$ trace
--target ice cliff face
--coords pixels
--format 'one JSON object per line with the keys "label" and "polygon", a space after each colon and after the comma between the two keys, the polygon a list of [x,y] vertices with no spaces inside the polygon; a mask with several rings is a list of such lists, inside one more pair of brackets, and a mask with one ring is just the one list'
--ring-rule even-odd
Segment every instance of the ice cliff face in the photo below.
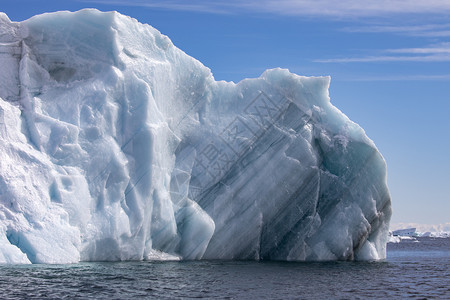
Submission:
{"label": "ice cliff face", "polygon": [[20,23],[12,23],[4,13],[0,17],[0,263],[66,263],[95,260],[186,259],[246,259],[301,260],[374,259],[384,258],[391,207],[386,181],[386,167],[383,158],[361,128],[330,104],[328,95],[329,77],[311,78],[301,77],[281,69],[268,70],[260,78],[244,80],[240,83],[216,82],[209,69],[174,46],[168,38],[149,26],[117,13],[104,13],[94,10],[83,10],[75,13],[63,12],[41,15]]}

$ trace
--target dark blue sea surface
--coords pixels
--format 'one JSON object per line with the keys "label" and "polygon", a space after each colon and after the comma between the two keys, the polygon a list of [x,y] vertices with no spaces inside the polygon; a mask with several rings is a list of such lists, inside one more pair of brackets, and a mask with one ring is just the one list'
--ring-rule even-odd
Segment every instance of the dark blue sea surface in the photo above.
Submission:
{"label": "dark blue sea surface", "polygon": [[419,238],[417,242],[407,240],[397,244],[388,244],[388,259],[382,262],[328,262],[314,263],[225,261],[153,262],[94,263],[84,263],[69,265],[40,265],[0,266],[0,299],[190,299],[194,298],[221,299],[367,299],[371,298],[394,299],[450,299],[450,238]]}

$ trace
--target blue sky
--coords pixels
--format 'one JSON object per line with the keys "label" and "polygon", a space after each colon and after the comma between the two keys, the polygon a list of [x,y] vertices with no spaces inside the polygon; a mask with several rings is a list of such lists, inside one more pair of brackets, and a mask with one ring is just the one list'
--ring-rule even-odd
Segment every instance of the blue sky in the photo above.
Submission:
{"label": "blue sky", "polygon": [[275,0],[181,1],[154,1],[136,0],[124,1],[104,0],[68,1],[0,0],[0,9],[14,21],[20,21],[40,13],[61,10],[75,10],[91,7],[106,11],[115,10],[151,25],[170,37],[174,44],[209,67],[217,80],[239,81],[247,77],[257,77],[267,68],[282,67],[301,75],[313,76],[328,75],[332,77],[330,95],[333,104],[364,128],[369,137],[375,142],[388,163],[388,180],[394,207],[393,222],[410,222],[434,224],[450,222],[450,157],[450,1],[438,0],[371,0],[367,1],[349,0],[334,1],[328,0]]}

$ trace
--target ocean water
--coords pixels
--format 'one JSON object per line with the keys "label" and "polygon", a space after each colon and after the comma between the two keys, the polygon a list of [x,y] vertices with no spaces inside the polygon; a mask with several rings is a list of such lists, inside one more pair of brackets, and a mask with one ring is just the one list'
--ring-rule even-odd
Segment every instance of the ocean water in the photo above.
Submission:
{"label": "ocean water", "polygon": [[0,299],[191,299],[195,298],[234,299],[368,299],[372,298],[393,299],[450,299],[450,238],[419,238],[417,242],[405,241],[398,244],[388,244],[388,259],[382,262],[328,262],[314,263],[225,261],[155,262],[92,263],[83,263],[71,265],[46,265],[0,266]]}

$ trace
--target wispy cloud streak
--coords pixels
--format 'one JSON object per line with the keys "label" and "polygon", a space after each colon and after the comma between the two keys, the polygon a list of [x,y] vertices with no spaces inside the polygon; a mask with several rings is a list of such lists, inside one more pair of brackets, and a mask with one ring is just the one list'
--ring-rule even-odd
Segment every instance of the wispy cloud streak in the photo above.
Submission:
{"label": "wispy cloud streak", "polygon": [[392,53],[405,54],[450,54],[450,43],[444,43],[434,46],[427,47],[421,48],[410,48],[390,49],[386,50],[386,52]]}
{"label": "wispy cloud streak", "polygon": [[[426,47],[418,48],[409,48],[389,49],[382,51],[381,55],[374,56],[352,57],[321,59],[315,60],[315,62],[324,63],[359,63],[382,62],[450,62],[450,43],[442,43],[440,44],[430,45]],[[388,53],[391,55],[386,55],[383,53]]]}
{"label": "wispy cloud streak", "polygon": [[158,1],[146,0],[132,0],[128,1],[106,0],[78,0],[84,2],[99,3],[116,5],[131,6],[137,6],[159,8],[174,10],[183,10],[214,13],[226,13],[259,12],[283,15],[305,16],[346,17],[378,17],[393,14],[435,14],[444,15],[450,13],[450,1],[444,0],[368,0],[364,1],[356,0],[342,0],[338,1],[332,0],[238,0],[219,1],[197,0],[186,1],[178,0]]}
{"label": "wispy cloud streak", "polygon": [[376,56],[358,57],[340,58],[324,59],[320,59],[314,60],[314,62],[323,63],[358,63],[381,62],[450,62],[450,55],[429,55],[427,56]]}
{"label": "wispy cloud streak", "polygon": [[344,77],[339,80],[346,81],[360,81],[364,82],[371,81],[450,81],[450,74],[444,74],[442,75],[403,75],[393,76],[389,75],[379,76],[368,76],[348,77]]}
{"label": "wispy cloud streak", "polygon": [[163,1],[141,0],[120,1],[116,0],[78,0],[79,2],[92,3],[111,5],[120,6],[131,6],[147,8],[152,8],[169,10],[180,11],[187,11],[204,13],[223,14],[233,14],[236,10],[236,3],[233,1],[187,1]]}
{"label": "wispy cloud streak", "polygon": [[342,29],[343,31],[355,33],[387,33],[405,35],[409,36],[424,37],[436,38],[443,37],[450,37],[450,24],[445,23],[443,24],[424,24],[420,25],[400,26],[384,26],[380,25],[372,26],[347,27]]}

